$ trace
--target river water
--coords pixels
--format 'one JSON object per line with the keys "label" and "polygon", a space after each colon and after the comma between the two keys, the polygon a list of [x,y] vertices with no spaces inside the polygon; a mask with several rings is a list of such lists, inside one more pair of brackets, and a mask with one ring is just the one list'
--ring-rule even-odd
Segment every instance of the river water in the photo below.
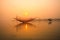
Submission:
{"label": "river water", "polygon": [[22,23],[15,21],[11,20],[9,21],[5,21],[1,22],[0,29],[0,40],[59,40],[60,38],[60,21],[51,21],[53,22],[45,21],[34,21],[27,23]]}

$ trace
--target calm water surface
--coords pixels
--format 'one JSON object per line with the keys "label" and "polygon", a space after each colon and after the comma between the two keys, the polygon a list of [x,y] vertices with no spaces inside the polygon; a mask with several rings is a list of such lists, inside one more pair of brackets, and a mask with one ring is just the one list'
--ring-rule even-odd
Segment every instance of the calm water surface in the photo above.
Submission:
{"label": "calm water surface", "polygon": [[8,20],[10,21],[5,21],[1,22],[0,29],[0,39],[3,40],[3,39],[6,40],[59,40],[60,38],[60,21],[51,21],[53,22],[45,21],[34,21],[27,23],[21,23],[16,21],[12,21]]}

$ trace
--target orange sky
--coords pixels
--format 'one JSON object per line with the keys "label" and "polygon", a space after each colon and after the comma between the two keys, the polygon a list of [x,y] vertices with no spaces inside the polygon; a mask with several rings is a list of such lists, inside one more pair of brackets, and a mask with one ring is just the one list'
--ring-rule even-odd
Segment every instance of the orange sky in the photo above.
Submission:
{"label": "orange sky", "polygon": [[46,18],[60,18],[59,7],[59,0],[2,0],[0,1],[1,3],[1,18],[8,18],[15,17],[17,15],[23,17],[24,17],[24,13],[26,12],[30,15],[27,17],[33,17]]}

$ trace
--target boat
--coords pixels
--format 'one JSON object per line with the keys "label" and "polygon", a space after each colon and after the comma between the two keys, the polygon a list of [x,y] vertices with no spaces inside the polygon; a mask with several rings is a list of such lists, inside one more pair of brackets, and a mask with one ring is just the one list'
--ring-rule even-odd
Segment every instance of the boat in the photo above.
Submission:
{"label": "boat", "polygon": [[20,22],[26,23],[27,22],[33,21],[35,18],[26,18],[26,19],[19,17],[20,18],[16,17],[15,19]]}

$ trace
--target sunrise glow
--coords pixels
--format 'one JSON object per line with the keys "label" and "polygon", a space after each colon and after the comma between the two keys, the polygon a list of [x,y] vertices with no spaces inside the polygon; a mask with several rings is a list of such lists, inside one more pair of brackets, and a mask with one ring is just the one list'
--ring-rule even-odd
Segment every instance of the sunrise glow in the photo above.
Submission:
{"label": "sunrise glow", "polygon": [[[38,17],[42,19],[42,18],[59,18],[60,16],[59,16],[58,9],[59,9],[58,1],[57,0],[5,0],[5,1],[3,0],[1,1],[1,5],[2,7],[1,8],[2,10],[1,11],[3,12],[1,14],[4,15],[2,17],[4,16],[4,17],[7,17],[5,19],[10,17],[15,17],[17,15],[24,18],[24,17],[30,17],[31,18],[31,17]],[[6,15],[6,16],[5,16]],[[7,16],[8,15],[8,16]]]}

